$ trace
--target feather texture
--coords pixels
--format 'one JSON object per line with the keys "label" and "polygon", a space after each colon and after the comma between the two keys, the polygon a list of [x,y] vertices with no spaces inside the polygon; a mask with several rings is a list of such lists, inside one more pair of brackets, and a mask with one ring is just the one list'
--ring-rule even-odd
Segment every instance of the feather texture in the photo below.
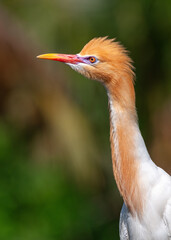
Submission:
{"label": "feather texture", "polygon": [[153,163],[149,155],[139,129],[137,119],[135,106],[134,77],[132,62],[126,50],[117,42],[114,39],[110,40],[106,38],[97,38],[92,40],[84,47],[80,53],[81,56],[87,55],[91,55],[95,56],[99,59],[99,63],[95,67],[89,66],[84,66],[85,76],[102,81],[107,90],[109,99],[110,119],[110,136],[113,167],[114,175],[120,192],[124,200],[124,204],[121,212],[120,221],[120,240],[167,240],[171,239],[171,179],[169,175]]}

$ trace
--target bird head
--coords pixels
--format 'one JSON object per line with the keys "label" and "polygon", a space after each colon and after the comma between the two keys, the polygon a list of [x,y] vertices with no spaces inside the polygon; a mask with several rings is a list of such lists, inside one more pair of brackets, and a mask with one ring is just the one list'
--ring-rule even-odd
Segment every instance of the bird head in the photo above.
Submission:
{"label": "bird head", "polygon": [[103,82],[105,85],[119,81],[120,76],[123,75],[126,77],[126,75],[130,75],[131,79],[133,76],[132,66],[131,63],[131,59],[128,57],[127,52],[120,44],[113,39],[107,39],[107,37],[102,37],[98,38],[95,38],[88,42],[83,48],[80,53],[75,55],[65,54],[57,54],[55,53],[39,55],[37,58],[53,60],[63,62],[67,64],[75,70],[85,76],[89,78]]}
{"label": "bird head", "polygon": [[55,53],[39,55],[37,58],[53,60],[63,62],[67,64],[75,70],[80,73],[86,77],[102,82],[105,86],[109,94],[119,105],[128,109],[134,109],[135,105],[135,94],[133,84],[133,80],[134,76],[132,62],[125,49],[121,44],[115,41],[115,39],[109,39],[106,37],[101,37],[99,38],[95,38],[88,42],[83,48],[79,54],[72,55],[68,54],[57,54]]}

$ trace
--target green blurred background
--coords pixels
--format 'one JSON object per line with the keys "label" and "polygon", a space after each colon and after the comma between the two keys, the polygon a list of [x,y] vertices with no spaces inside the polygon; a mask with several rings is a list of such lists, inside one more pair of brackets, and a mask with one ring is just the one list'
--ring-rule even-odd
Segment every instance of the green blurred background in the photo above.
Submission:
{"label": "green blurred background", "polygon": [[122,205],[122,201],[113,178],[109,139],[109,119],[107,98],[105,90],[99,83],[86,79],[63,64],[49,61],[41,61],[36,59],[36,55],[49,52],[78,53],[81,49],[91,38],[101,36],[108,36],[122,42],[129,51],[135,63],[137,80],[135,85],[140,128],[144,137],[153,160],[171,174],[171,165],[169,161],[171,156],[171,0],[122,0],[33,0],[1,0],[0,5],[0,165],[0,239],[5,240],[106,240],[119,239],[118,230],[119,213]]}

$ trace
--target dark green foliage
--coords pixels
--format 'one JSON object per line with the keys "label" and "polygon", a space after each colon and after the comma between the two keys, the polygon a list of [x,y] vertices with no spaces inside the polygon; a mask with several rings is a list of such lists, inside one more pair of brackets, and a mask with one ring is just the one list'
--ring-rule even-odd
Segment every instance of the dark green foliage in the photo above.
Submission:
{"label": "dark green foliage", "polygon": [[105,239],[105,236],[118,234],[118,223],[115,228],[114,221],[106,225],[106,219],[108,222],[108,217],[98,201],[98,196],[83,189],[78,188],[70,178],[66,174],[63,167],[47,163],[39,164],[31,161],[23,143],[22,145],[15,133],[11,133],[5,124],[1,123],[0,128],[0,162],[1,166],[0,171],[0,239],[8,240],[19,239],[33,240],[42,239],[48,240],[55,239],[63,239],[67,240],[74,239],[99,239]]}

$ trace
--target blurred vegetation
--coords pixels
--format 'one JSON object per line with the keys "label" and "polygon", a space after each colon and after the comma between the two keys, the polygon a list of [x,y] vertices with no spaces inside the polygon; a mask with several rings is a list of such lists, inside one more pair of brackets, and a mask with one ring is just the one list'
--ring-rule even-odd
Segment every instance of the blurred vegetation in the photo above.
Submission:
{"label": "blurred vegetation", "polygon": [[109,121],[106,92],[99,83],[85,79],[64,65],[51,62],[37,61],[34,56],[46,52],[78,53],[87,41],[96,36],[104,36],[115,37],[125,45],[135,63],[137,80],[135,86],[140,127],[153,160],[171,174],[171,165],[169,161],[171,157],[171,66],[171,4],[170,0],[147,1],[143,0],[106,0],[83,1],[73,0],[28,0],[1,0],[0,11],[0,154],[0,239],[15,240],[23,239],[28,240],[73,240],[82,239],[91,240],[118,239],[118,224],[119,214],[122,202],[113,179],[109,140]]}

